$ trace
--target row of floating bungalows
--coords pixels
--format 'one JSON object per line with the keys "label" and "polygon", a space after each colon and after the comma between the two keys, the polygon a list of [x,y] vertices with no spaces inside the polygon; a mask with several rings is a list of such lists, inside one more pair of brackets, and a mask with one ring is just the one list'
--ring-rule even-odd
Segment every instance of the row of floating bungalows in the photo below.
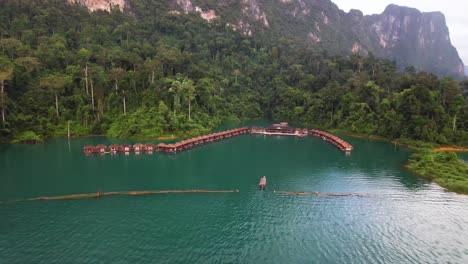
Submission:
{"label": "row of floating bungalows", "polygon": [[202,136],[189,139],[174,143],[170,144],[161,143],[156,146],[156,151],[159,151],[167,153],[174,153],[183,151],[199,145],[202,145],[208,143],[213,142],[232,137],[247,133],[251,130],[247,126],[242,128],[238,128]]}
{"label": "row of floating bungalows", "polygon": [[341,139],[336,136],[326,132],[318,130],[312,130],[311,129],[310,134],[314,136],[319,137],[328,142],[329,142],[334,145],[342,151],[349,152],[351,152],[353,149],[352,145]]}
{"label": "row of floating bungalows", "polygon": [[220,140],[247,133],[251,130],[247,127],[242,127],[244,128],[239,128],[216,133],[189,139],[174,143],[170,144],[161,143],[155,146],[153,143],[142,144],[138,143],[133,145],[127,144],[117,145],[119,144],[113,144],[108,147],[102,144],[96,146],[88,145],[83,148],[85,155],[96,154],[113,153],[121,152],[126,153],[133,152],[137,153],[144,152],[151,153],[154,151],[169,153],[173,153],[182,151],[191,148],[195,146]]}
{"label": "row of floating bungalows", "polygon": [[155,146],[153,143],[149,143],[145,144],[138,143],[133,145],[127,144],[117,145],[119,144],[113,144],[108,147],[105,145],[101,144],[96,146],[88,145],[83,148],[85,154],[89,155],[92,154],[116,153],[119,152],[127,153],[132,152],[138,153],[143,152],[151,153],[155,150]]}

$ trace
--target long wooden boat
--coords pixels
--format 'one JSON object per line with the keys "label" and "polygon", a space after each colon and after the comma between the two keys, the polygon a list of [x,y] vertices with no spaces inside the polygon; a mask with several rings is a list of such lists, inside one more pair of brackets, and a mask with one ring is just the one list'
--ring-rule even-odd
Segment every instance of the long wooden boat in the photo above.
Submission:
{"label": "long wooden boat", "polygon": [[264,175],[261,179],[260,177],[259,188],[261,190],[265,190],[267,183],[266,178]]}

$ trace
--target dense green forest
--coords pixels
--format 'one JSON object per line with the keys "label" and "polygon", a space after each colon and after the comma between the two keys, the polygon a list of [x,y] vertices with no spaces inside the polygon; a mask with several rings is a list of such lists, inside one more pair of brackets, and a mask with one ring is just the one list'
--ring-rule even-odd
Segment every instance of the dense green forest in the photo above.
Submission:
{"label": "dense green forest", "polygon": [[373,56],[329,56],[326,50],[314,51],[290,39],[272,39],[260,33],[252,37],[239,34],[220,19],[207,23],[196,14],[188,15],[170,14],[166,1],[133,0],[125,12],[114,9],[109,12],[99,11],[90,13],[85,7],[67,4],[65,0],[45,0],[29,1],[3,0],[0,4],[0,74],[2,123],[0,129],[0,140],[7,141],[29,137],[47,137],[66,136],[68,123],[73,136],[99,134],[117,137],[153,138],[166,135],[183,135],[204,133],[226,121],[258,118],[285,121],[307,127],[338,128],[357,133],[379,135],[391,138],[405,138],[447,144],[468,145],[468,110],[467,95],[462,92],[468,88],[468,81],[460,82],[448,78],[439,79],[434,75],[409,68],[403,73],[396,71],[394,62],[378,59]]}

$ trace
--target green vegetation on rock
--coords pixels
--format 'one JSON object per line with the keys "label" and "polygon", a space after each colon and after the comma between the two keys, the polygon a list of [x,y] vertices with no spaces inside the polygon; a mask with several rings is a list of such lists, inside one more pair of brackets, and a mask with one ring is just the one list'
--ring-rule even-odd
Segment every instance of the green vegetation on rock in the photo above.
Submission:
{"label": "green vegetation on rock", "polygon": [[27,143],[31,144],[43,142],[43,139],[37,135],[32,131],[25,131],[18,135],[13,141],[13,143]]}
{"label": "green vegetation on rock", "polygon": [[443,187],[444,187],[451,191],[459,193],[468,194],[468,164],[458,159],[456,153],[452,152],[446,152],[425,150],[416,153],[411,156],[406,167],[413,172],[419,175],[432,180]]}

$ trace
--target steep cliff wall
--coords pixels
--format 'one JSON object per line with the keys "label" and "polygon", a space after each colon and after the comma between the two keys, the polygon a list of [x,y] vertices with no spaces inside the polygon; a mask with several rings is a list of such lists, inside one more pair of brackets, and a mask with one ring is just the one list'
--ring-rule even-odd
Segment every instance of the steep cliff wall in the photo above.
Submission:
{"label": "steep cliff wall", "polygon": [[460,58],[456,49],[452,46],[444,15],[440,12],[422,13],[415,9],[391,5],[380,15],[375,15],[366,17],[370,32],[376,35],[378,42],[378,53],[390,58],[394,58],[401,66],[408,66],[412,65],[421,70],[422,69],[444,75],[448,75],[462,77],[464,73],[464,66]]}

